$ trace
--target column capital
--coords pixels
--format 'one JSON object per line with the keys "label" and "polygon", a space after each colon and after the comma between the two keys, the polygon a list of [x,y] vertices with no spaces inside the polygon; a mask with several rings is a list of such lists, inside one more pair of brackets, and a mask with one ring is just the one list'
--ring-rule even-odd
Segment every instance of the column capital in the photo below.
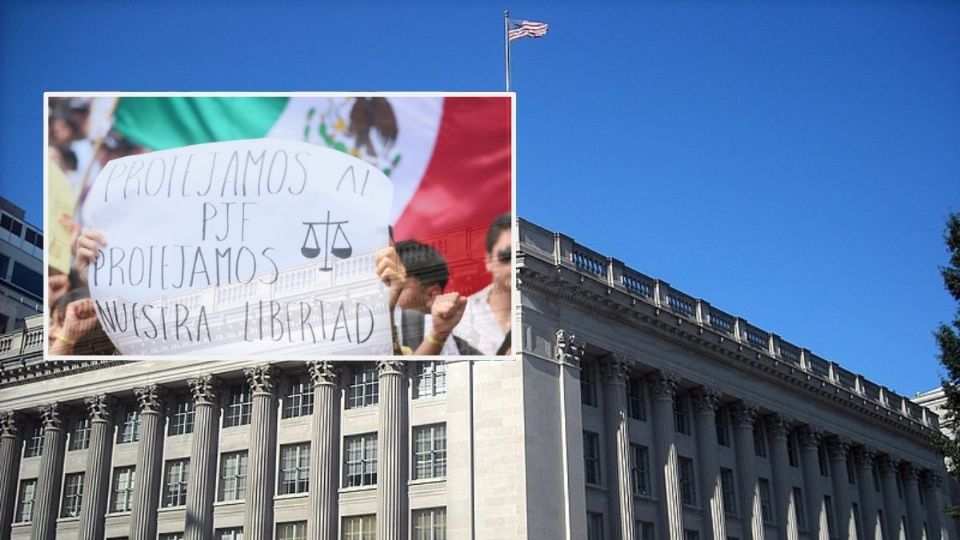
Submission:
{"label": "column capital", "polygon": [[377,362],[378,371],[380,376],[391,375],[403,375],[405,363],[397,360],[381,360]]}
{"label": "column capital", "polygon": [[854,456],[859,467],[872,469],[874,461],[879,453],[874,448],[864,445],[859,445],[853,448]]}
{"label": "column capital", "polygon": [[774,413],[766,416],[766,424],[770,433],[774,439],[780,438],[785,439],[787,438],[793,426],[794,422],[792,418],[781,413]]}
{"label": "column capital", "polygon": [[340,371],[333,362],[325,361],[309,361],[307,365],[310,377],[314,386],[318,386],[324,384],[329,384],[336,385],[340,374]]}
{"label": "column capital", "polygon": [[895,458],[888,454],[881,455],[878,455],[876,459],[881,474],[888,475],[896,474],[897,470],[896,458]]}
{"label": "column capital", "polygon": [[839,436],[834,436],[827,439],[827,448],[829,456],[831,460],[847,460],[851,446],[850,440]]}
{"label": "column capital", "polygon": [[21,428],[23,424],[23,418],[21,414],[15,411],[2,411],[0,414],[0,436],[15,437],[19,436]]}
{"label": "column capital", "polygon": [[204,374],[197,377],[189,378],[187,382],[189,386],[191,395],[195,405],[211,405],[216,406],[218,403],[218,394],[221,383],[219,379],[211,374]]}
{"label": "column capital", "polygon": [[116,400],[112,396],[104,394],[97,395],[85,398],[84,402],[87,408],[88,414],[91,421],[96,421],[111,422],[113,414],[115,410]]}
{"label": "column capital", "polygon": [[164,388],[155,384],[148,385],[134,388],[135,393],[140,413],[149,413],[164,414],[164,400],[166,393]]}
{"label": "column capital", "polygon": [[654,396],[659,399],[667,399],[672,400],[675,394],[680,380],[679,376],[671,372],[664,370],[658,370],[647,376],[648,380],[652,387]]}
{"label": "column capital", "polygon": [[903,475],[905,480],[910,481],[919,481],[922,471],[921,469],[915,466],[912,462],[906,461],[901,461],[898,466]]}
{"label": "column capital", "polygon": [[583,344],[574,334],[567,330],[563,329],[559,329],[556,333],[555,354],[555,359],[562,364],[567,364],[578,365],[582,359],[584,349]]}
{"label": "column capital", "polygon": [[250,367],[244,370],[244,374],[251,389],[252,394],[273,394],[276,390],[278,370],[271,364],[265,363]]}
{"label": "column capital", "polygon": [[930,469],[923,469],[919,471],[919,477],[922,485],[926,488],[938,489],[943,483],[942,477]]}
{"label": "column capital", "polygon": [[803,425],[797,431],[799,440],[801,447],[814,450],[818,449],[823,440],[823,432],[811,425]]}
{"label": "column capital", "polygon": [[604,358],[606,361],[602,367],[603,372],[608,381],[617,384],[626,384],[626,380],[629,375],[629,364],[624,356],[617,353],[611,353]]}
{"label": "column capital", "polygon": [[701,386],[693,390],[692,397],[694,408],[697,412],[716,412],[722,392],[717,388],[708,386]]}
{"label": "column capital", "polygon": [[57,429],[63,429],[64,425],[64,418],[65,407],[60,403],[55,402],[43,405],[38,408],[41,416],[41,421],[44,430]]}
{"label": "column capital", "polygon": [[740,401],[732,405],[731,411],[734,423],[743,426],[753,426],[757,419],[759,412],[759,408],[754,404],[744,401]]}

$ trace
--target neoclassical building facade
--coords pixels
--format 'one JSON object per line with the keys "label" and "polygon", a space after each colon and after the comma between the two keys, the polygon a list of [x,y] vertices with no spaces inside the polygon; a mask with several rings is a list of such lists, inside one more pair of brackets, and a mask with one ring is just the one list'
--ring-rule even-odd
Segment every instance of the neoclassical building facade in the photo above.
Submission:
{"label": "neoclassical building facade", "polygon": [[943,461],[928,440],[939,428],[936,414],[801,347],[589,249],[566,237],[520,220],[517,281],[521,299],[516,358],[497,361],[400,362],[260,361],[41,362],[35,355],[0,349],[0,537],[20,539],[285,539],[788,540],[955,540],[957,524],[940,511],[948,502]]}

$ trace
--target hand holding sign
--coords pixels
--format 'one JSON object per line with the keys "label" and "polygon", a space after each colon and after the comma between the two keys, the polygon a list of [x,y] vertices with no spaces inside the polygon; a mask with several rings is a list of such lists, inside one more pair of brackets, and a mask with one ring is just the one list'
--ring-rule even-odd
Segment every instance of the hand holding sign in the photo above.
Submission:
{"label": "hand holding sign", "polygon": [[99,255],[101,246],[107,246],[106,240],[102,234],[96,231],[87,231],[77,237],[76,242],[76,269],[82,279],[86,280],[91,265],[95,263]]}

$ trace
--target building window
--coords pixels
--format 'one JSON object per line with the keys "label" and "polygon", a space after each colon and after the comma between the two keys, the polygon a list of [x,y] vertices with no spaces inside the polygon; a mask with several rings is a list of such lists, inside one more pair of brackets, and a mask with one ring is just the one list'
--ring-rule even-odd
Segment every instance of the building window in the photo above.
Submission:
{"label": "building window", "polygon": [[871,463],[871,469],[873,480],[874,488],[875,492],[879,493],[881,488],[881,484],[878,467],[876,463]]}
{"label": "building window", "polygon": [[687,402],[686,395],[678,394],[674,396],[673,404],[675,425],[675,432],[688,435],[692,432],[691,431],[689,409]]}
{"label": "building window", "polygon": [[442,508],[437,508],[418,510],[413,511],[414,540],[446,540],[446,509]]}
{"label": "building window", "polygon": [[599,485],[601,481],[599,438],[598,434],[584,431],[583,433],[585,477],[586,483],[591,484]]}
{"label": "building window", "polygon": [[637,540],[655,540],[654,535],[654,523],[640,520],[635,521],[635,536]]}
{"label": "building window", "polygon": [[799,468],[799,463],[798,440],[795,432],[792,431],[788,433],[787,440],[788,461],[790,466],[794,468]]}
{"label": "building window", "polygon": [[276,540],[305,540],[306,538],[307,521],[298,521],[296,522],[277,523],[276,536]]}
{"label": "building window", "polygon": [[30,479],[21,481],[18,494],[16,511],[15,522],[20,523],[31,522],[35,503],[37,479]]}
{"label": "building window", "polygon": [[251,420],[252,396],[249,388],[245,385],[239,385],[231,388],[229,393],[228,404],[225,411],[224,418],[224,427],[234,427],[249,424]]}
{"label": "building window", "polygon": [[193,432],[195,409],[194,401],[190,398],[178,400],[174,405],[169,424],[168,433],[169,436],[188,434]]}
{"label": "building window", "polygon": [[588,540],[604,540],[604,531],[603,514],[594,512],[588,512],[587,515]]}
{"label": "building window", "polygon": [[342,522],[343,540],[376,540],[376,516],[372,514],[369,515],[344,517]]}
{"label": "building window", "polygon": [[805,507],[805,502],[803,496],[802,489],[798,487],[793,487],[792,490],[796,517],[798,529],[800,531],[807,531],[808,527],[807,518]]}
{"label": "building window", "polygon": [[75,473],[67,474],[64,479],[63,492],[63,498],[61,506],[61,517],[66,518],[78,517],[79,515],[82,502],[84,482],[84,473]]}
{"label": "building window", "polygon": [[185,506],[186,502],[189,470],[189,459],[166,461],[164,488],[163,487],[162,507],[172,507]]}
{"label": "building window", "polygon": [[631,444],[631,454],[630,452],[632,479],[632,491],[634,495],[650,495],[650,477],[649,454],[648,448],[643,446]]}
{"label": "building window", "polygon": [[350,436],[345,438],[345,487],[372,486],[377,484],[377,460],[378,446],[376,432],[360,435]]}
{"label": "building window", "polygon": [[846,466],[848,479],[848,483],[852,485],[856,485],[856,470],[854,461],[852,455],[848,455],[846,462]]}
{"label": "building window", "polygon": [[433,478],[442,478],[446,476],[446,446],[445,423],[426,426],[414,427],[414,439],[415,443],[414,454],[414,469],[413,480]]}
{"label": "building window", "polygon": [[[859,508],[859,505],[856,503],[852,503],[852,512],[856,534],[856,539],[864,538],[863,533]],[[931,536],[925,535],[928,539]]]}
{"label": "building window", "polygon": [[42,426],[38,425],[32,425],[25,438],[25,443],[24,458],[35,457],[42,455],[43,445],[43,433]]}
{"label": "building window", "polygon": [[245,481],[247,474],[247,469],[248,451],[241,451],[239,452],[225,453],[221,455],[219,501],[232,501],[243,500],[245,497]]}
{"label": "building window", "polygon": [[124,512],[131,511],[132,507],[136,472],[133,466],[115,468],[114,470],[111,493],[111,499],[110,512]]}
{"label": "building window", "polygon": [[821,476],[829,476],[829,469],[827,457],[825,447],[823,444],[819,444],[817,449],[818,453],[818,459],[820,472]]}
{"label": "building window", "polygon": [[899,472],[900,471],[895,471],[894,476],[895,474],[896,483],[898,498],[903,499],[903,480]]}
{"label": "building window", "polygon": [[172,533],[163,533],[158,536],[158,540],[184,540],[184,532],[174,532]]}
{"label": "building window", "polygon": [[770,524],[774,523],[774,513],[772,505],[770,486],[769,480],[765,478],[758,478],[758,485],[760,494],[761,510],[762,519],[766,523]]}
{"label": "building window", "polygon": [[288,418],[312,415],[314,406],[314,393],[312,383],[308,377],[304,376],[290,381],[287,394],[284,398],[284,404],[282,418]]}
{"label": "building window", "polygon": [[715,417],[717,442],[720,446],[731,447],[729,415],[727,410],[723,408],[718,408]]}
{"label": "building window", "polygon": [[582,362],[580,375],[581,395],[581,402],[585,405],[597,407],[597,399],[595,366],[591,363],[587,362]]}
{"label": "building window", "polygon": [[824,504],[826,512],[828,531],[829,536],[832,538],[837,536],[834,509],[832,503],[832,497],[828,495],[824,495]]}
{"label": "building window", "polygon": [[216,529],[215,534],[216,540],[243,540],[243,527],[234,527],[232,528],[224,528]]}
{"label": "building window", "polygon": [[738,514],[735,486],[735,482],[732,470],[727,468],[721,468],[720,471],[723,502],[725,513],[736,515]]}
{"label": "building window", "polygon": [[762,421],[759,420],[753,424],[753,437],[755,453],[756,456],[766,458],[767,456],[767,447],[764,426]]}
{"label": "building window", "polygon": [[299,444],[285,445],[280,447],[280,474],[278,490],[279,495],[308,492],[309,486],[310,455],[310,442],[297,443]]}
{"label": "building window", "polygon": [[89,448],[91,424],[90,418],[85,414],[76,418],[72,425],[72,429],[70,433],[69,440],[68,450],[81,450]]}
{"label": "building window", "polygon": [[684,539],[687,540],[699,540],[699,531],[695,530],[686,529],[685,531],[684,529]]}
{"label": "building window", "polygon": [[682,503],[686,505],[696,505],[696,479],[694,471],[694,465],[692,459],[684,457],[678,457],[678,472],[681,496]]}
{"label": "building window", "polygon": [[413,389],[413,399],[420,399],[438,396],[446,394],[446,363],[442,361],[426,361],[422,362],[415,362],[415,375]]}
{"label": "building window", "polygon": [[136,405],[131,405],[127,406],[118,434],[118,444],[137,442],[140,436],[140,412]]}
{"label": "building window", "polygon": [[646,422],[646,412],[644,395],[642,382],[638,379],[630,376],[627,380],[627,385],[626,389],[627,395],[627,410],[629,417]]}
{"label": "building window", "polygon": [[377,367],[374,365],[362,367],[358,366],[352,370],[350,382],[347,391],[347,408],[357,408],[375,405],[378,403],[379,393],[379,384]]}

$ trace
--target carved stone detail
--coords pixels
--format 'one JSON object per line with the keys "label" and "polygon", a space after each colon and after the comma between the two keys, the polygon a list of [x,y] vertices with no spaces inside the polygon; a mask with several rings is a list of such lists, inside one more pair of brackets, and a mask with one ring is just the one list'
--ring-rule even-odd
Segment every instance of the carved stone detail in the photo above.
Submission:
{"label": "carved stone detail", "polygon": [[603,365],[603,373],[611,382],[624,384],[630,373],[629,364],[624,356],[617,354],[610,354],[605,357],[606,362]]}
{"label": "carved stone detail", "polygon": [[136,396],[137,402],[141,413],[149,413],[164,414],[164,400],[166,393],[164,388],[155,384],[134,388],[134,392]]}
{"label": "carved stone detail", "polygon": [[59,403],[50,403],[40,407],[39,410],[41,417],[41,421],[44,430],[55,429],[63,429],[64,425],[64,411],[65,407]]}
{"label": "carved stone detail", "polygon": [[89,397],[84,400],[89,417],[93,421],[111,422],[117,401],[111,396],[104,394],[101,394]]}
{"label": "carved stone detail", "polygon": [[715,412],[719,405],[719,400],[722,395],[721,390],[708,386],[703,386],[693,390],[692,397],[694,407],[697,412]]}
{"label": "carved stone detail", "polygon": [[797,430],[798,437],[801,447],[808,449],[818,449],[823,439],[823,432],[809,425],[806,425]]}
{"label": "carved stone detail", "polygon": [[555,357],[558,362],[566,364],[578,365],[582,359],[584,350],[583,345],[576,337],[575,335],[564,329],[561,329],[556,332],[556,342]]}
{"label": "carved stone detail", "polygon": [[862,468],[868,468],[872,469],[874,461],[878,455],[878,452],[874,449],[864,445],[860,445],[853,449],[854,457],[858,466]]}
{"label": "carved stone detail", "polygon": [[881,455],[877,457],[877,461],[878,467],[882,475],[896,474],[896,461],[892,456],[888,455]]}
{"label": "carved stone detail", "polygon": [[277,370],[272,364],[260,364],[244,370],[244,374],[253,394],[272,394],[275,392],[277,383]]}
{"label": "carved stone detail", "polygon": [[313,386],[317,386],[323,384],[332,384],[336,386],[340,371],[333,362],[326,361],[309,361],[307,365]]}
{"label": "carved stone detail", "polygon": [[389,375],[403,375],[405,363],[401,361],[393,360],[382,360],[377,363],[378,371],[380,376]]}
{"label": "carved stone detail", "polygon": [[14,411],[4,411],[0,413],[0,436],[13,437],[17,437],[23,424],[23,419],[21,415]]}
{"label": "carved stone detail", "polygon": [[187,380],[192,398],[195,404],[211,405],[216,406],[218,403],[218,392],[221,384],[218,378],[209,374],[205,374]]}
{"label": "carved stone detail", "polygon": [[681,378],[674,373],[662,370],[658,370],[648,376],[648,380],[651,385],[654,396],[659,399],[673,399],[676,393],[678,385]]}
{"label": "carved stone detail", "polygon": [[756,423],[759,413],[759,408],[750,402],[741,401],[734,404],[731,409],[732,418],[735,424],[742,426],[752,426]]}
{"label": "carved stone detail", "polygon": [[848,439],[838,436],[834,436],[827,440],[827,448],[829,455],[832,460],[846,460],[849,454],[851,447],[851,443]]}
{"label": "carved stone detail", "polygon": [[766,425],[773,439],[780,438],[787,438],[792,428],[794,423],[793,419],[781,413],[774,413],[766,417]]}

